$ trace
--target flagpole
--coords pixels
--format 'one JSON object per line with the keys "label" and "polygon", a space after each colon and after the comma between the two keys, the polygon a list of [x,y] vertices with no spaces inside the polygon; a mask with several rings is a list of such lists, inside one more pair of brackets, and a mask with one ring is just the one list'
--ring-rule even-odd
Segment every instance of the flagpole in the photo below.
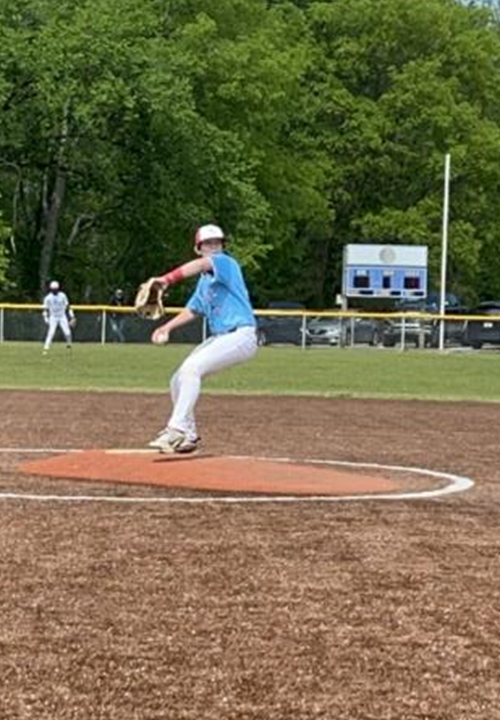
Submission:
{"label": "flagpole", "polygon": [[[445,156],[444,179],[443,211],[442,224],[442,240],[441,263],[440,300],[439,312],[442,318],[444,318],[446,303],[447,262],[448,244],[449,197],[449,188],[451,159],[449,152]],[[439,329],[439,349],[441,352],[444,348],[445,322],[444,319],[441,319]]]}

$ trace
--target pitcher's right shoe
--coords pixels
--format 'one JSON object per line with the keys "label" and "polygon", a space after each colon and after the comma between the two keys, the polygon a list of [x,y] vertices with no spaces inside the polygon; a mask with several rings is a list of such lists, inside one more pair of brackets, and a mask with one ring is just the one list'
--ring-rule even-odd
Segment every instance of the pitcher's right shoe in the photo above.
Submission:
{"label": "pitcher's right shoe", "polygon": [[191,453],[198,449],[199,445],[199,437],[194,440],[189,439],[183,431],[167,427],[159,433],[155,439],[148,444],[149,447],[159,450],[162,453]]}

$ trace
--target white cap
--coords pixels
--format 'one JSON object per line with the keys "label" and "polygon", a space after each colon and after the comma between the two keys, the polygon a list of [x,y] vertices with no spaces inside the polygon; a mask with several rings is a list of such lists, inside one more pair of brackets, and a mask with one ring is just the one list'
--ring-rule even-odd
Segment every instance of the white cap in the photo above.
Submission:
{"label": "white cap", "polygon": [[197,246],[205,241],[213,239],[217,239],[224,240],[225,238],[224,234],[222,230],[219,226],[213,224],[209,224],[200,227],[197,231],[195,235],[195,242],[196,246]]}
{"label": "white cap", "polygon": [[53,282],[50,282],[49,289],[52,290],[59,290],[60,287],[59,282],[55,281],[51,281]]}

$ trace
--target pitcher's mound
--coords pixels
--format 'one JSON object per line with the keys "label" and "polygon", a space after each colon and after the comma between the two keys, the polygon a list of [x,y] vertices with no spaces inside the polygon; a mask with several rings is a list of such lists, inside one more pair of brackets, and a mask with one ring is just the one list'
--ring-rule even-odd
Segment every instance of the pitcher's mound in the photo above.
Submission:
{"label": "pitcher's mound", "polygon": [[128,450],[92,450],[72,452],[35,461],[24,462],[19,468],[21,472],[48,477],[162,486],[172,488],[187,488],[194,490],[295,495],[346,495],[396,492],[402,489],[400,484],[395,481],[381,477],[334,469],[330,465],[304,462],[202,455],[162,455],[152,451]]}

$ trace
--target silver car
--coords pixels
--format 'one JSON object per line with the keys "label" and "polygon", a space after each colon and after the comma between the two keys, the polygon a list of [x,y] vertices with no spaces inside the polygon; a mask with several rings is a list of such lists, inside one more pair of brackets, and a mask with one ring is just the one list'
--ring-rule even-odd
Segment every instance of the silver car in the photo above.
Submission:
{"label": "silver car", "polygon": [[374,320],[366,318],[317,317],[308,322],[306,330],[306,344],[311,345],[325,345],[334,346],[349,345],[355,343],[363,343],[373,345],[379,344],[379,336],[378,323]]}

